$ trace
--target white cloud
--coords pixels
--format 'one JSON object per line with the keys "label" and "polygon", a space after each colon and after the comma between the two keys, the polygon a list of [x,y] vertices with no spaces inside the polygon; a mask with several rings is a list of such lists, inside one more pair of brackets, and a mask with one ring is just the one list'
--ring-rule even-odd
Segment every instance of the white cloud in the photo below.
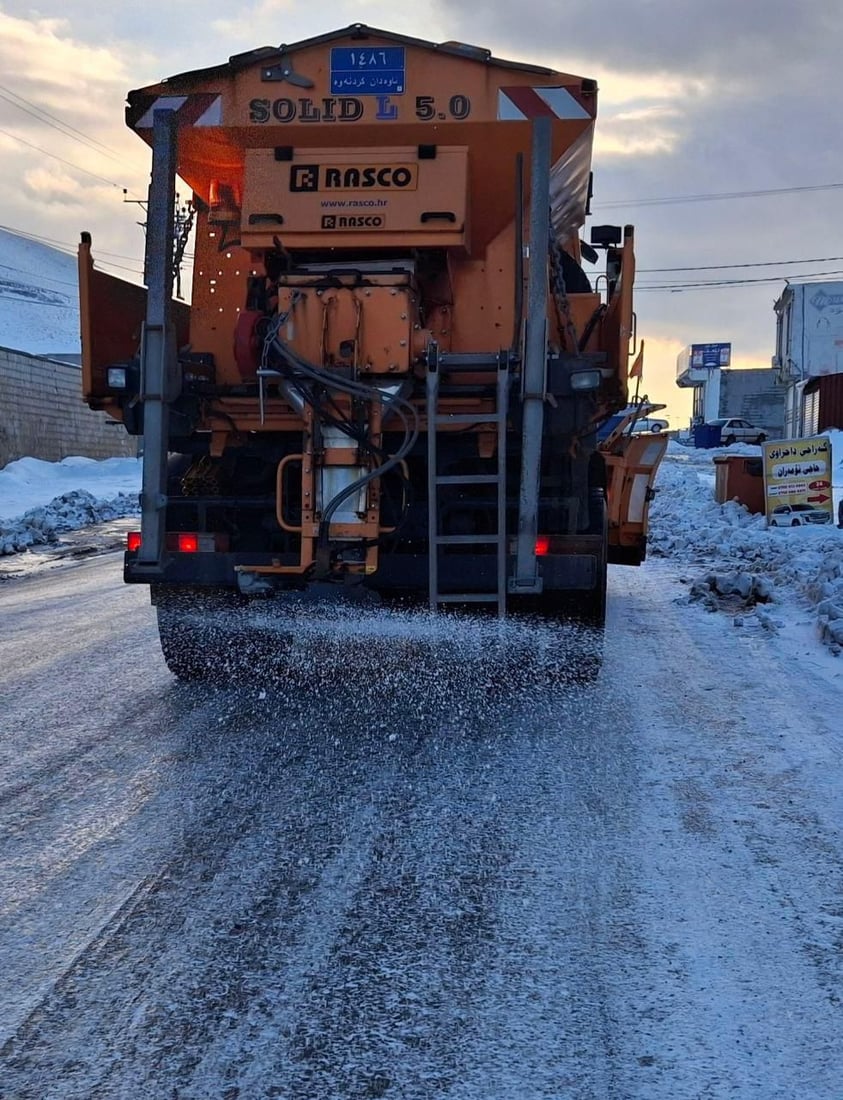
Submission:
{"label": "white cloud", "polygon": [[30,198],[39,203],[54,203],[80,205],[90,200],[91,196],[90,190],[81,185],[79,180],[58,167],[54,169],[38,167],[24,172],[21,178],[23,188]]}
{"label": "white cloud", "polygon": [[[138,270],[144,241],[137,222],[137,207],[123,206],[123,186],[135,197],[146,197],[149,156],[142,144],[124,127],[123,108],[126,92],[133,82],[130,67],[143,59],[142,51],[128,43],[116,44],[85,38],[70,18],[70,4],[67,18],[14,15],[0,10],[0,67],[3,98],[0,102],[0,146],[4,151],[4,170],[0,177],[0,205],[5,225],[44,237],[64,248],[74,248],[82,229],[93,232],[102,247],[139,259],[127,263]],[[64,132],[44,117],[44,112],[65,123]]]}
{"label": "white cloud", "polygon": [[86,106],[84,101],[68,104],[67,93],[82,93],[85,89],[124,86],[127,76],[125,64],[112,50],[102,46],[91,46],[73,39],[69,22],[65,19],[18,19],[0,12],[0,58],[5,81],[14,83],[19,90],[22,84],[51,96],[53,107]]}
{"label": "white cloud", "polygon": [[[359,21],[433,41],[459,39],[490,48],[497,55],[595,78],[601,91],[596,133],[594,222],[634,222],[640,267],[694,266],[836,254],[839,192],[731,202],[601,209],[609,201],[843,181],[843,159],[837,105],[843,97],[843,69],[837,57],[843,34],[843,7],[838,0],[807,0],[797,9],[776,0],[650,0],[646,3],[540,0],[512,3],[423,0],[397,7],[385,0],[338,0],[326,9],[304,0],[246,0],[235,8],[221,0],[183,0],[176,13],[170,1],[104,5],[81,0],[37,0],[38,15],[32,14],[34,0],[0,0],[0,82],[116,151],[116,164],[0,100],[0,127],[97,175],[128,185],[137,198],[146,194],[149,150],[123,126],[125,92],[172,74],[225,62],[231,54],[319,35]],[[73,244],[82,228],[93,231],[95,249],[136,256],[138,269],[143,245],[139,208],[123,205],[121,192],[0,135],[5,170],[0,176],[1,220],[17,228]],[[676,348],[699,340],[732,340],[736,361],[768,361],[775,333],[772,304],[781,286],[637,293],[638,330],[648,341],[647,383],[652,396],[681,403],[687,398],[672,385]],[[642,275],[639,286],[660,279]]]}
{"label": "white cloud", "polygon": [[817,65],[835,65],[843,30],[843,9],[837,0],[803,0],[798,9],[783,0],[696,0],[649,0],[645,3],[595,3],[591,0],[521,0],[516,6],[502,0],[491,0],[479,9],[472,0],[440,0],[440,8],[450,21],[471,32],[478,44],[488,44],[490,38],[506,44],[508,53],[528,57],[547,52],[548,43],[563,44],[571,56],[589,57],[603,70],[643,73],[670,72],[680,78],[724,81],[724,94],[730,93],[738,79],[771,87],[799,73],[815,75]]}
{"label": "white cloud", "polygon": [[682,115],[678,109],[659,105],[652,105],[611,113],[602,119],[595,136],[595,151],[598,155],[629,157],[634,156],[669,155],[675,151],[683,136],[681,123]]}

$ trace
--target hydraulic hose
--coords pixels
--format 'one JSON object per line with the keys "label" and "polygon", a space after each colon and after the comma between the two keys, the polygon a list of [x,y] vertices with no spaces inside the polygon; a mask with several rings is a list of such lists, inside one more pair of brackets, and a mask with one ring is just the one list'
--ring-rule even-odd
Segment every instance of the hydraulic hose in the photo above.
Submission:
{"label": "hydraulic hose", "polygon": [[[418,439],[420,427],[418,413],[412,403],[396,394],[390,394],[376,386],[340,378],[330,371],[310,363],[297,354],[280,339],[279,331],[290,311],[272,324],[264,345],[262,364],[267,368],[272,352],[281,360],[284,397],[294,395],[293,407],[298,408],[298,402],[309,404],[319,413],[319,402],[313,390],[314,385],[364,401],[377,401],[398,417],[404,432],[404,439],[397,451],[384,462],[352,482],[333,497],[323,509],[319,533],[317,555],[317,572],[324,575],[328,572],[328,532],[331,519],[341,504],[372,482],[398,466],[412,449]],[[333,423],[357,442],[361,442],[350,425],[332,418]]]}

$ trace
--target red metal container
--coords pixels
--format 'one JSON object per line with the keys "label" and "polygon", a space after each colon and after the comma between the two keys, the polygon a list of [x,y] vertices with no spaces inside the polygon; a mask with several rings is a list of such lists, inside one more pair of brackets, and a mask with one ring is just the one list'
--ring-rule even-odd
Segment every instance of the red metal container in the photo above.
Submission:
{"label": "red metal container", "polygon": [[741,455],[726,455],[715,457],[715,499],[719,504],[733,499],[746,506],[751,513],[764,513],[765,507],[763,473],[763,463],[760,457]]}

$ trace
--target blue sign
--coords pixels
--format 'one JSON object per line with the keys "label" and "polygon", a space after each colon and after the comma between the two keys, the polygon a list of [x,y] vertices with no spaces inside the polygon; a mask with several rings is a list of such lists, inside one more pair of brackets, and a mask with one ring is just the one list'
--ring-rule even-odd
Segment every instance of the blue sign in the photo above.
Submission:
{"label": "blue sign", "polygon": [[730,365],[731,353],[731,343],[712,343],[710,344],[695,344],[690,347],[690,364],[692,368],[718,368]]}
{"label": "blue sign", "polygon": [[406,74],[405,51],[404,47],[336,47],[331,49],[331,94],[352,96],[371,95],[404,94],[406,86]]}

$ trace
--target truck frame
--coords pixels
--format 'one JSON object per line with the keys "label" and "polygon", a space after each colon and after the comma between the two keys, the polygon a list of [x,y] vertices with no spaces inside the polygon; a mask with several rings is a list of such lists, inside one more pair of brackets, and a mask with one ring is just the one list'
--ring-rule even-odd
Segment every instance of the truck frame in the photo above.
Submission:
{"label": "truck frame", "polygon": [[[570,617],[603,627],[608,563],[640,564],[646,553],[647,506],[666,438],[633,435],[621,424],[601,440],[600,427],[628,404],[628,378],[642,369],[633,309],[634,237],[632,227],[596,226],[589,246],[579,239],[591,196],[591,142],[598,93],[594,81],[500,58],[462,43],[434,44],[357,24],[304,42],[237,55],[222,66],[183,74],[128,94],[127,124],[152,146],[144,290],[97,270],[89,234],[82,234],[79,261],[85,399],[144,439],[140,531],[131,534],[124,564],[125,581],[151,585],[166,662],[179,677],[199,676],[215,662],[187,623],[206,610],[304,597]],[[188,182],[196,225],[191,305],[172,298],[186,238],[176,220],[176,175]],[[581,264],[603,252],[606,266],[595,290]]]}

